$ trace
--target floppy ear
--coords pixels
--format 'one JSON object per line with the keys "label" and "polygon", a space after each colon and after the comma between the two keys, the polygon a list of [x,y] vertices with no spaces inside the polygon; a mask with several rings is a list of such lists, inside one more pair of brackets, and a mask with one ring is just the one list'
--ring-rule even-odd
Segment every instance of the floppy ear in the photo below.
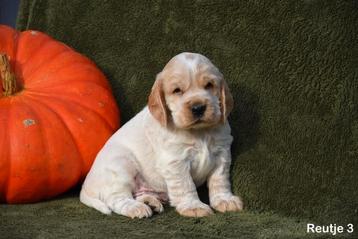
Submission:
{"label": "floppy ear", "polygon": [[234,103],[232,95],[225,80],[223,79],[221,86],[221,94],[220,98],[221,106],[221,110],[222,116],[221,121],[224,122],[226,122],[225,121],[232,110],[234,105]]}
{"label": "floppy ear", "polygon": [[166,127],[168,123],[168,114],[166,105],[165,100],[162,83],[162,79],[160,78],[158,74],[155,82],[153,86],[150,94],[148,98],[148,107],[150,111],[153,116],[162,126]]}

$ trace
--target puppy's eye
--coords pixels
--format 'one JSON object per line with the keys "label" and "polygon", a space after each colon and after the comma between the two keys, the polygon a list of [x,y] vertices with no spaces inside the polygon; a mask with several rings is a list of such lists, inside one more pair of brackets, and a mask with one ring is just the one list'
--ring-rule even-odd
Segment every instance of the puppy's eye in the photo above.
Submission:
{"label": "puppy's eye", "polygon": [[214,86],[211,82],[209,82],[205,85],[205,89],[208,90],[212,89]]}
{"label": "puppy's eye", "polygon": [[175,88],[172,93],[175,94],[181,94],[182,92],[183,91],[179,88]]}

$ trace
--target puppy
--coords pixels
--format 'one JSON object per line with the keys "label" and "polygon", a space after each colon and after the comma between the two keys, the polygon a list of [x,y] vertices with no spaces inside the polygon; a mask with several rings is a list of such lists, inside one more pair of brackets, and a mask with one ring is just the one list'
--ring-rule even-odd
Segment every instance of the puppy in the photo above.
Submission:
{"label": "puppy", "polygon": [[[80,195],[81,202],[100,211],[105,214],[115,213],[133,218],[150,217],[154,211],[159,212],[163,211],[162,203],[169,201],[180,215],[192,217],[200,217],[207,216],[213,213],[211,207],[221,212],[242,210],[243,204],[239,197],[232,195],[229,174],[231,159],[230,147],[233,139],[227,118],[233,106],[233,100],[227,85],[218,69],[203,55],[192,53],[181,53],[170,60],[157,77],[148,100],[148,105],[133,118],[119,129],[108,141],[98,155],[91,169],[84,182]],[[195,187],[203,184],[206,180],[209,191],[210,207],[200,201]]]}

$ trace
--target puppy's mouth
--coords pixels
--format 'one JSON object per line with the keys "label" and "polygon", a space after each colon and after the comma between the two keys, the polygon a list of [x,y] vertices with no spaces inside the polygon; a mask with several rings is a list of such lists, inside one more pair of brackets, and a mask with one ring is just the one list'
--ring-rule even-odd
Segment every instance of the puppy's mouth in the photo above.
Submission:
{"label": "puppy's mouth", "polygon": [[208,121],[202,118],[196,118],[185,126],[184,129],[198,129],[207,128],[212,126],[216,124],[216,122]]}
{"label": "puppy's mouth", "polygon": [[190,110],[183,111],[178,114],[178,112],[171,112],[171,116],[173,120],[175,127],[186,130],[194,129],[201,129],[208,128],[212,127],[216,125],[220,122],[220,118],[217,114],[214,109],[209,106],[204,114],[200,115],[196,115],[191,112],[191,110],[189,111]]}

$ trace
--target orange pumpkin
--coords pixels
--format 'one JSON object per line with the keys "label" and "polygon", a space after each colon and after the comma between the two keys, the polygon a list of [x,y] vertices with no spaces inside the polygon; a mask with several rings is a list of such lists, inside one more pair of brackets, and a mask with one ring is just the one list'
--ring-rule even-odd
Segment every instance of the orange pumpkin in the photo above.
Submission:
{"label": "orange pumpkin", "polygon": [[107,140],[119,126],[119,112],[107,81],[105,77],[91,61],[64,44],[53,39],[45,34],[38,31],[32,31],[18,32],[11,28],[0,25],[0,154],[0,202],[15,203],[33,202],[50,198],[64,192],[72,187],[85,177],[91,166],[96,155]]}

